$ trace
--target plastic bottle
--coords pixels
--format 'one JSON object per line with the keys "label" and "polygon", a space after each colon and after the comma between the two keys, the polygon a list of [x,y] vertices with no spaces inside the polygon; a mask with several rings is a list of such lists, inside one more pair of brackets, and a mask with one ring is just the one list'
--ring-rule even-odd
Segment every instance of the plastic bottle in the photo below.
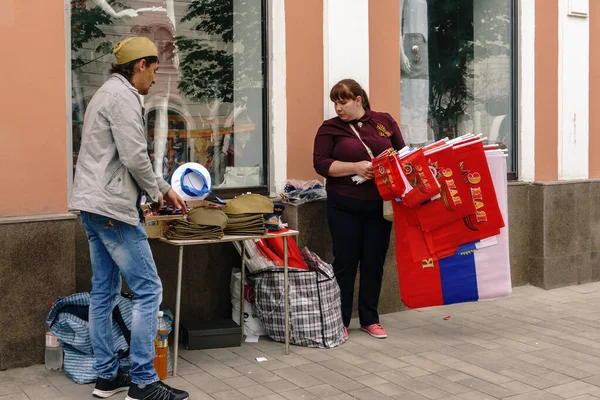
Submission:
{"label": "plastic bottle", "polygon": [[[62,368],[63,364],[63,350],[60,344],[60,340],[49,330],[47,329],[45,339],[45,365],[46,369],[51,370],[58,370]],[[55,304],[52,302],[51,307]]]}
{"label": "plastic bottle", "polygon": [[154,366],[160,380],[166,380],[168,373],[168,326],[165,320],[163,311],[159,311],[158,318],[158,323],[157,334],[155,342],[155,353]]}

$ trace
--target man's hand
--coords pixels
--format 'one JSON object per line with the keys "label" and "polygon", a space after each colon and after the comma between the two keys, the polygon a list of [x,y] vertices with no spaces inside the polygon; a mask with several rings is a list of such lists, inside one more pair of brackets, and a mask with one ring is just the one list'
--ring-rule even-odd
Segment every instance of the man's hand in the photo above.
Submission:
{"label": "man's hand", "polygon": [[372,163],[368,161],[361,161],[355,163],[355,167],[356,173],[357,174],[366,179],[372,179],[374,178],[374,174],[372,166]]}
{"label": "man's hand", "polygon": [[187,214],[187,208],[185,203],[181,197],[172,189],[171,189],[167,192],[166,197],[167,208],[172,207],[173,210],[181,210],[183,215]]}

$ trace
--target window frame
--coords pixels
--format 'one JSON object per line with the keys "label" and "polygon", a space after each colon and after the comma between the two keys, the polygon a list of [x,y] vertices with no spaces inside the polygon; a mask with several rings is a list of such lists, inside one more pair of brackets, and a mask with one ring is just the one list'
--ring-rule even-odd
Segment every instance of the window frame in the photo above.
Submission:
{"label": "window frame", "polygon": [[519,139],[519,123],[520,119],[518,103],[519,93],[519,48],[518,44],[519,32],[519,4],[520,0],[511,0],[510,4],[511,8],[511,21],[512,25],[511,34],[511,90],[512,94],[511,99],[512,125],[511,123],[512,146],[512,152],[509,156],[516,171],[507,173],[507,177],[508,181],[516,181],[520,178],[518,174],[519,168],[519,148],[520,144]]}

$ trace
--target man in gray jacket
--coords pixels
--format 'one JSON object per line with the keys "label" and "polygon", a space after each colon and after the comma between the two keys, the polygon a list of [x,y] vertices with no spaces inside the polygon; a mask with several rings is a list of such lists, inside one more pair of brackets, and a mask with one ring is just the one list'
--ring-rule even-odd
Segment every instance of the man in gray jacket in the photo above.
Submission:
{"label": "man in gray jacket", "polygon": [[[163,196],[168,205],[185,213],[186,207],[183,201],[160,176],[154,175],[147,151],[143,106],[140,95],[146,95],[154,82],[158,64],[157,49],[153,42],[143,37],[133,37],[117,43],[114,50],[117,63],[112,66],[110,79],[95,93],[86,110],[84,121],[81,147],[78,159],[70,204],[70,208],[81,211],[81,219],[88,237],[93,273],[89,312],[89,325],[98,376],[93,395],[104,398],[128,389],[127,400],[188,400],[188,393],[174,389],[160,381],[154,368],[154,341],[156,337],[159,307],[162,300],[162,286],[145,232],[140,220],[139,205],[143,190],[152,202],[162,206]],[[128,375],[119,368],[118,355],[114,353],[112,312],[121,290],[121,273],[134,294],[133,302],[130,349],[131,369]]]}

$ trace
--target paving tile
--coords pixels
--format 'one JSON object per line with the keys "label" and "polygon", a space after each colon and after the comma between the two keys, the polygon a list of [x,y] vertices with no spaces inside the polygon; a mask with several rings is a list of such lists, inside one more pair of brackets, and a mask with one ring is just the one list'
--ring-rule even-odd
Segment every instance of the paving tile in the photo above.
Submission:
{"label": "paving tile", "polygon": [[329,397],[343,393],[341,391],[327,384],[322,384],[324,385],[320,385],[306,388],[305,390],[311,393],[316,396],[320,399]]}
{"label": "paving tile", "polygon": [[365,388],[354,390],[347,393],[353,398],[361,400],[386,400],[390,398],[386,395],[381,393],[371,388]]}
{"label": "paving tile", "polygon": [[322,366],[332,370],[344,376],[351,378],[356,378],[356,377],[368,374],[368,372],[356,366],[347,363],[337,359],[331,360],[326,360],[320,363]]}
{"label": "paving tile", "polygon": [[427,398],[416,393],[408,391],[404,391],[401,393],[390,397],[393,399],[404,400],[426,400]]}
{"label": "paving tile", "polygon": [[50,384],[33,385],[29,385],[21,386],[22,391],[30,398],[38,400],[39,399],[46,399],[55,398],[61,396],[62,394],[57,388]]}
{"label": "paving tile", "polygon": [[403,394],[407,391],[401,387],[396,385],[392,383],[387,382],[383,384],[373,385],[369,386],[375,390],[387,396],[391,396]]}
{"label": "paving tile", "polygon": [[355,378],[357,382],[359,382],[365,386],[368,387],[372,387],[377,385],[381,385],[389,383],[388,381],[384,379],[379,376],[373,374],[370,374],[361,376]]}
{"label": "paving tile", "polygon": [[263,386],[268,389],[275,393],[279,393],[280,394],[286,391],[296,390],[300,387],[289,381],[284,379],[281,379],[276,381],[264,383]]}
{"label": "paving tile", "polygon": [[461,384],[453,382],[437,375],[431,375],[417,378],[415,379],[429,386],[437,388],[453,395],[465,393],[472,390]]}
{"label": "paving tile", "polygon": [[525,393],[527,394],[521,394],[504,398],[504,400],[560,400],[564,398],[552,394],[545,391],[536,390],[536,391]]}
{"label": "paving tile", "polygon": [[[237,377],[225,379],[221,380],[229,386],[238,389],[257,385],[256,381],[253,380],[245,376],[241,376]],[[168,381],[166,382],[170,384]]]}
{"label": "paving tile", "polygon": [[502,398],[510,396],[515,394],[515,392],[511,390],[495,384],[491,383],[487,381],[475,378],[469,378],[457,382],[469,388],[498,398]]}
{"label": "paving tile", "polygon": [[285,400],[285,397],[282,396],[278,394],[272,394],[274,395],[269,395],[261,398],[261,400]]}
{"label": "paving tile", "polygon": [[259,383],[263,383],[275,381],[280,379],[277,375],[272,372],[265,369],[256,364],[249,364],[247,365],[239,366],[234,368],[237,372],[254,380]]}
{"label": "paving tile", "polygon": [[[437,362],[434,359],[426,358],[420,354],[418,355],[413,355],[399,358],[400,360],[415,367],[417,367],[430,373],[436,373],[448,369],[448,367]],[[441,360],[446,360],[451,357],[447,357],[437,359]],[[430,354],[430,357],[433,357],[433,354]],[[400,366],[395,368],[401,368]]]}
{"label": "paving tile", "polygon": [[82,398],[88,396],[92,394],[92,390],[89,386],[85,385],[70,385],[66,384],[68,385],[63,385],[56,387],[63,395],[67,397],[78,398]]}
{"label": "paving tile", "polygon": [[[303,372],[300,368],[305,367],[305,366],[301,366],[301,367],[281,369],[273,372],[281,378],[288,381],[297,386],[301,388],[304,388],[313,386],[317,386],[324,383],[324,381],[313,376],[308,373]],[[306,366],[306,369],[311,367]]]}
{"label": "paving tile", "polygon": [[16,393],[3,395],[0,396],[0,400],[30,400],[32,399],[23,393],[21,391],[20,393]]}
{"label": "paving tile", "polygon": [[214,398],[218,400],[250,400],[250,398],[244,395],[239,391],[235,390],[230,390],[226,391],[213,393],[210,395]]}
{"label": "paving tile", "polygon": [[276,393],[266,387],[263,385],[254,384],[256,385],[248,386],[241,388],[234,386],[231,387],[235,387],[246,396],[250,398],[261,398],[261,399],[265,397]]}
{"label": "paving tile", "polygon": [[289,400],[305,400],[318,399],[318,397],[311,393],[303,389],[295,389],[297,390],[287,391],[279,394]]}
{"label": "paving tile", "polygon": [[208,373],[216,378],[221,380],[226,379],[238,377],[242,376],[238,371],[221,363],[216,364],[210,364],[199,367],[204,371]]}
{"label": "paving tile", "polygon": [[575,381],[556,386],[546,389],[547,392],[551,393],[564,398],[569,398],[579,396],[584,394],[588,394],[596,390],[597,390],[597,386],[581,381]]}
{"label": "paving tile", "polygon": [[183,376],[186,380],[203,391],[210,394],[211,393],[221,392],[233,389],[233,388],[226,384],[224,382],[205,372],[201,372]]}
{"label": "paving tile", "polygon": [[465,400],[492,400],[497,399],[497,398],[488,394],[480,392],[474,391],[459,395],[458,397]]}
{"label": "paving tile", "polygon": [[336,395],[325,398],[325,400],[352,400],[356,398],[354,397],[344,393],[342,393],[337,395]]}
{"label": "paving tile", "polygon": [[348,392],[352,390],[363,388],[364,386],[356,381],[320,365],[304,365],[296,368],[308,375],[332,386],[342,391]]}
{"label": "paving tile", "polygon": [[3,396],[20,393],[22,392],[22,389],[15,383],[0,383],[0,397]]}

